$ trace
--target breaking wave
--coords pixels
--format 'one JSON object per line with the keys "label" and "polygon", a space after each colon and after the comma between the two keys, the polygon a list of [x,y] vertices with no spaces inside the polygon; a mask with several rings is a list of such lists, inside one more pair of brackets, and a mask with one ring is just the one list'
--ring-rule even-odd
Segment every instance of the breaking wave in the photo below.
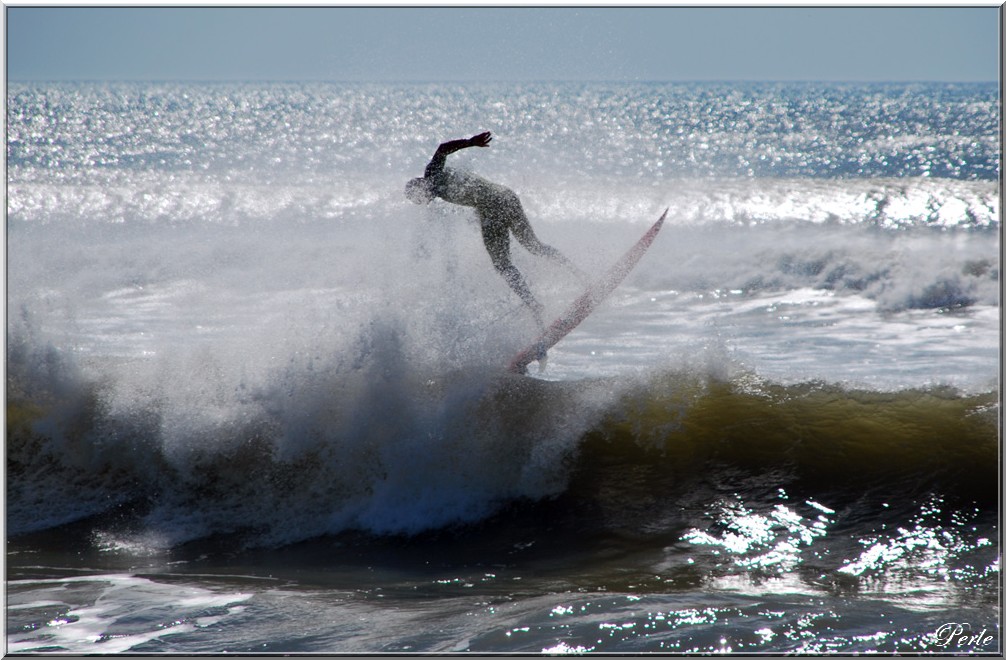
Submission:
{"label": "breaking wave", "polygon": [[720,361],[642,376],[555,383],[476,368],[441,373],[408,359],[402,335],[394,326],[375,325],[360,341],[365,348],[349,363],[319,360],[288,364],[261,383],[231,381],[212,360],[188,363],[177,374],[127,362],[112,380],[89,382],[52,351],[33,355],[24,342],[13,341],[10,355],[12,394],[8,400],[8,530],[15,535],[99,515],[107,538],[160,549],[200,538],[233,536],[250,545],[277,545],[352,529],[381,534],[411,534],[483,520],[516,503],[548,500],[572,488],[589,500],[614,489],[630,492],[605,503],[631,514],[637,493],[622,480],[626,463],[651,477],[649,487],[673,493],[697,481],[736,480],[738,474],[776,475],[776,484],[800,483],[850,496],[867,486],[902,493],[933,489],[946,495],[991,500],[996,491],[998,405],[994,394],[966,395],[944,387],[884,393],[860,391],[819,383],[781,386]]}

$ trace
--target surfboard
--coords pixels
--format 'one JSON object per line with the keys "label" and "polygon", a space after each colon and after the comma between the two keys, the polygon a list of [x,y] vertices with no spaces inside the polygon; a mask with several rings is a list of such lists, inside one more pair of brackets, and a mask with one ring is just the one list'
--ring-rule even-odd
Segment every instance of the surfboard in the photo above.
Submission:
{"label": "surfboard", "polygon": [[663,224],[667,213],[666,209],[661,216],[635,244],[600,278],[589,286],[585,292],[571,304],[567,310],[549,326],[529,345],[514,356],[508,365],[508,371],[519,374],[525,374],[529,363],[544,356],[548,350],[575,328],[621,283],[649,248]]}

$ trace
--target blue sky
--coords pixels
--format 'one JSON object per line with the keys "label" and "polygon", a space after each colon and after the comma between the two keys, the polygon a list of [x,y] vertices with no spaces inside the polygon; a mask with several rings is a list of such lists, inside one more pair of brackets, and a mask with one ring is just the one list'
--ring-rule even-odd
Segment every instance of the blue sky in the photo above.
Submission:
{"label": "blue sky", "polygon": [[426,7],[10,7],[6,8],[7,72],[9,80],[237,80],[454,81],[608,80],[612,81],[765,80],[856,81],[996,81],[999,73],[998,7],[715,7]]}

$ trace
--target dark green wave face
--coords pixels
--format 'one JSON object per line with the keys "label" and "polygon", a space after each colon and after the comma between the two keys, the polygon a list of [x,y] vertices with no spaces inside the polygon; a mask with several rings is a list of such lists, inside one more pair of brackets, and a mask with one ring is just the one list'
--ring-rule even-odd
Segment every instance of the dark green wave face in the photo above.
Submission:
{"label": "dark green wave face", "polygon": [[685,480],[702,479],[703,473],[728,470],[781,474],[809,488],[856,495],[865,488],[877,492],[920,492],[935,488],[948,494],[975,497],[989,503],[996,497],[998,466],[998,402],[996,394],[964,395],[948,388],[891,392],[851,390],[818,383],[786,386],[749,380],[720,381],[698,380],[687,375],[665,374],[629,392],[588,436],[587,451],[597,452],[597,458],[640,460]]}
{"label": "dark green wave face", "polygon": [[[345,379],[304,416],[261,416],[213,430],[215,444],[177,449],[159,405],[118,414],[109,413],[98,388],[79,392],[76,400],[8,401],[9,524],[13,530],[45,527],[97,514],[126,502],[155,504],[184,518],[199,510],[202,520],[216,521],[196,536],[258,528],[302,538],[358,527],[378,532],[414,533],[477,520],[516,503],[565,497],[574,511],[599,505],[619,527],[648,524],[638,501],[665,501],[699,492],[774,493],[780,489],[834,502],[912,500],[932,495],[989,507],[996,502],[998,485],[998,405],[996,393],[964,394],[948,388],[875,392],[820,384],[778,385],[742,373],[727,379],[689,372],[662,372],[644,379],[596,379],[567,384],[478,373],[460,373],[392,385],[403,388],[394,416],[359,412],[381,407],[360,397],[372,396]],[[375,511],[328,526],[310,518],[334,519],[360,497],[381,501],[381,488],[407,486],[414,479],[427,479],[454,511],[439,520]],[[73,484],[74,506],[51,507],[43,493],[62,491]],[[425,435],[429,457],[410,456]],[[276,518],[276,507],[285,508],[294,518]]]}

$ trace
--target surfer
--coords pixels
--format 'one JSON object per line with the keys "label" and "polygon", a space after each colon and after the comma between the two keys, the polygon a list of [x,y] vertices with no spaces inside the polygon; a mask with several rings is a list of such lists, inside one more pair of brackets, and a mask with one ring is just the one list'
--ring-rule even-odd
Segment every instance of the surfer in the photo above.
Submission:
{"label": "surfer", "polygon": [[487,180],[475,174],[446,167],[446,156],[469,147],[488,147],[492,139],[491,133],[487,131],[466,139],[454,140],[442,143],[425,169],[424,176],[410,180],[405,189],[406,196],[416,204],[430,203],[435,197],[459,205],[474,207],[480,222],[484,244],[494,266],[510,287],[531,310],[539,327],[544,328],[542,317],[543,305],[535,299],[522,275],[510,260],[510,232],[532,254],[547,257],[564,265],[582,279],[587,278],[576,266],[554,248],[541,242],[532,230],[518,196],[510,189]]}

